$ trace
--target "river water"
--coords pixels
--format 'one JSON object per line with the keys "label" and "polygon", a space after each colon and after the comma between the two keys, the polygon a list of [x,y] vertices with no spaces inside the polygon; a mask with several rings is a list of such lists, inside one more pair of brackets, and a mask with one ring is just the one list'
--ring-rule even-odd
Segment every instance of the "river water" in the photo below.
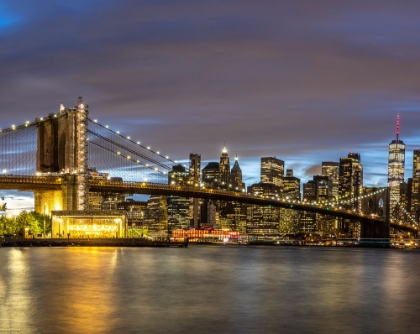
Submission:
{"label": "river water", "polygon": [[0,248],[0,333],[401,333],[420,333],[420,250],[341,248],[191,245],[187,248]]}

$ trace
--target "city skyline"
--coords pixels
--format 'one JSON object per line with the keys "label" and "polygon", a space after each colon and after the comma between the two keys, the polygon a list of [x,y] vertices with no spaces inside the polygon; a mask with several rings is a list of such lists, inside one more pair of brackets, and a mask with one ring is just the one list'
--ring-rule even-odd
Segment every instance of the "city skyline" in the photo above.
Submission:
{"label": "city skyline", "polygon": [[229,155],[232,159],[237,155],[247,186],[259,181],[259,157],[275,156],[285,162],[285,169],[292,168],[303,183],[320,173],[322,161],[338,161],[350,152],[360,153],[366,186],[387,186],[388,144],[394,137],[395,116],[399,112],[401,119],[400,137],[406,145],[405,179],[412,176],[413,150],[420,148],[420,132],[418,126],[420,84],[417,79],[420,71],[417,61],[420,52],[417,13],[420,5],[413,1],[377,1],[342,3],[319,1],[303,4],[275,1],[212,2],[190,1],[152,3],[93,1],[74,1],[70,4],[51,5],[48,1],[22,2],[3,1],[0,6],[0,34],[4,46],[0,54],[3,71],[0,96],[4,110],[0,127],[7,127],[58,111],[60,100],[68,107],[75,105],[80,94],[90,106],[90,116],[186,164],[190,153],[201,154],[203,166],[209,161],[218,161],[225,142]]}

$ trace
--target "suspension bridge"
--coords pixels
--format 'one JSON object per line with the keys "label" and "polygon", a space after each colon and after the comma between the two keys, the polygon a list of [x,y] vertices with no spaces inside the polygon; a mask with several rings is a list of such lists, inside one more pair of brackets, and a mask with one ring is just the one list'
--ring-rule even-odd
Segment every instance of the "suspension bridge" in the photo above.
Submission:
{"label": "suspension bridge", "polygon": [[[177,162],[150,148],[99,123],[94,119],[89,118],[87,105],[79,98],[78,104],[73,108],[65,108],[62,104],[59,111],[23,124],[0,129],[0,189],[12,189],[33,192],[36,212],[63,210],[87,211],[89,192],[161,195],[168,195],[230,201],[304,211],[339,217],[361,223],[361,237],[389,237],[390,227],[411,232],[416,236],[420,227],[414,222],[404,223],[391,220],[389,212],[389,193],[387,188],[380,188],[359,198],[353,198],[352,201],[362,201],[362,213],[341,208],[342,202],[309,203],[277,197],[265,197],[225,190],[207,189],[198,184],[186,186],[168,184],[168,173]],[[386,205],[381,216],[369,204],[369,197],[377,201],[381,197]],[[92,177],[92,171],[98,171],[110,177]]]}

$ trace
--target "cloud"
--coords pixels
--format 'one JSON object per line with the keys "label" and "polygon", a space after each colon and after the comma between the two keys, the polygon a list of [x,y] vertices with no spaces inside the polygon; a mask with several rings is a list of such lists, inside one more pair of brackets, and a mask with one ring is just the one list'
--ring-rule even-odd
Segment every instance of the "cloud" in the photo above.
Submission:
{"label": "cloud", "polygon": [[[231,154],[238,153],[244,163],[244,171],[257,182],[259,178],[259,157],[276,156],[284,160],[287,166],[296,166],[295,173],[304,179],[310,178],[315,166],[326,160],[337,161],[351,151],[361,152],[365,171],[365,182],[377,180],[376,174],[386,174],[388,144],[394,137],[395,113],[401,113],[401,137],[407,144],[407,151],[417,147],[420,139],[418,124],[420,101],[418,97],[420,66],[417,60],[420,53],[417,13],[420,5],[413,1],[362,1],[344,2],[329,1],[297,2],[268,0],[235,2],[231,1],[81,1],[57,3],[23,0],[19,6],[13,1],[5,2],[9,12],[20,18],[18,29],[5,28],[0,53],[2,68],[0,97],[3,109],[8,111],[2,118],[0,127],[47,115],[58,110],[59,102],[71,107],[81,95],[90,106],[90,116],[179,160],[185,160],[190,152],[201,153],[203,160],[217,161],[225,137]],[[381,178],[381,184],[386,184],[386,178]]]}
{"label": "cloud", "polygon": [[316,164],[318,165],[313,165],[306,168],[305,170],[305,174],[309,177],[313,176],[314,175],[321,175],[322,173],[322,169],[320,164]]}

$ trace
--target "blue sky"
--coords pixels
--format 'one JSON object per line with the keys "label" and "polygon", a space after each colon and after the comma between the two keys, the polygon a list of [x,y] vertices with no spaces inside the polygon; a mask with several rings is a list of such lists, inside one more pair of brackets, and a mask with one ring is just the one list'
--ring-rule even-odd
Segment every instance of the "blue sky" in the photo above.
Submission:
{"label": "blue sky", "polygon": [[407,145],[406,178],[411,177],[412,151],[420,147],[420,80],[420,43],[419,2],[379,0],[346,2],[329,0],[299,1],[266,0],[218,1],[187,0],[173,1],[139,1],[131,0],[109,1],[0,1],[0,28],[1,50],[0,99],[3,109],[0,127],[7,127],[57,111],[60,100],[67,106],[74,106],[79,95],[90,105],[90,116],[182,162],[187,159],[190,152],[201,154],[204,163],[218,160],[225,141],[232,160],[237,153],[248,185],[259,180],[259,162],[261,156],[275,156],[284,160],[287,168],[294,168],[295,174],[305,182],[318,172],[322,161],[337,161],[349,152],[361,152],[366,185],[387,185],[387,146],[394,137],[396,113],[401,115],[401,138]]}

